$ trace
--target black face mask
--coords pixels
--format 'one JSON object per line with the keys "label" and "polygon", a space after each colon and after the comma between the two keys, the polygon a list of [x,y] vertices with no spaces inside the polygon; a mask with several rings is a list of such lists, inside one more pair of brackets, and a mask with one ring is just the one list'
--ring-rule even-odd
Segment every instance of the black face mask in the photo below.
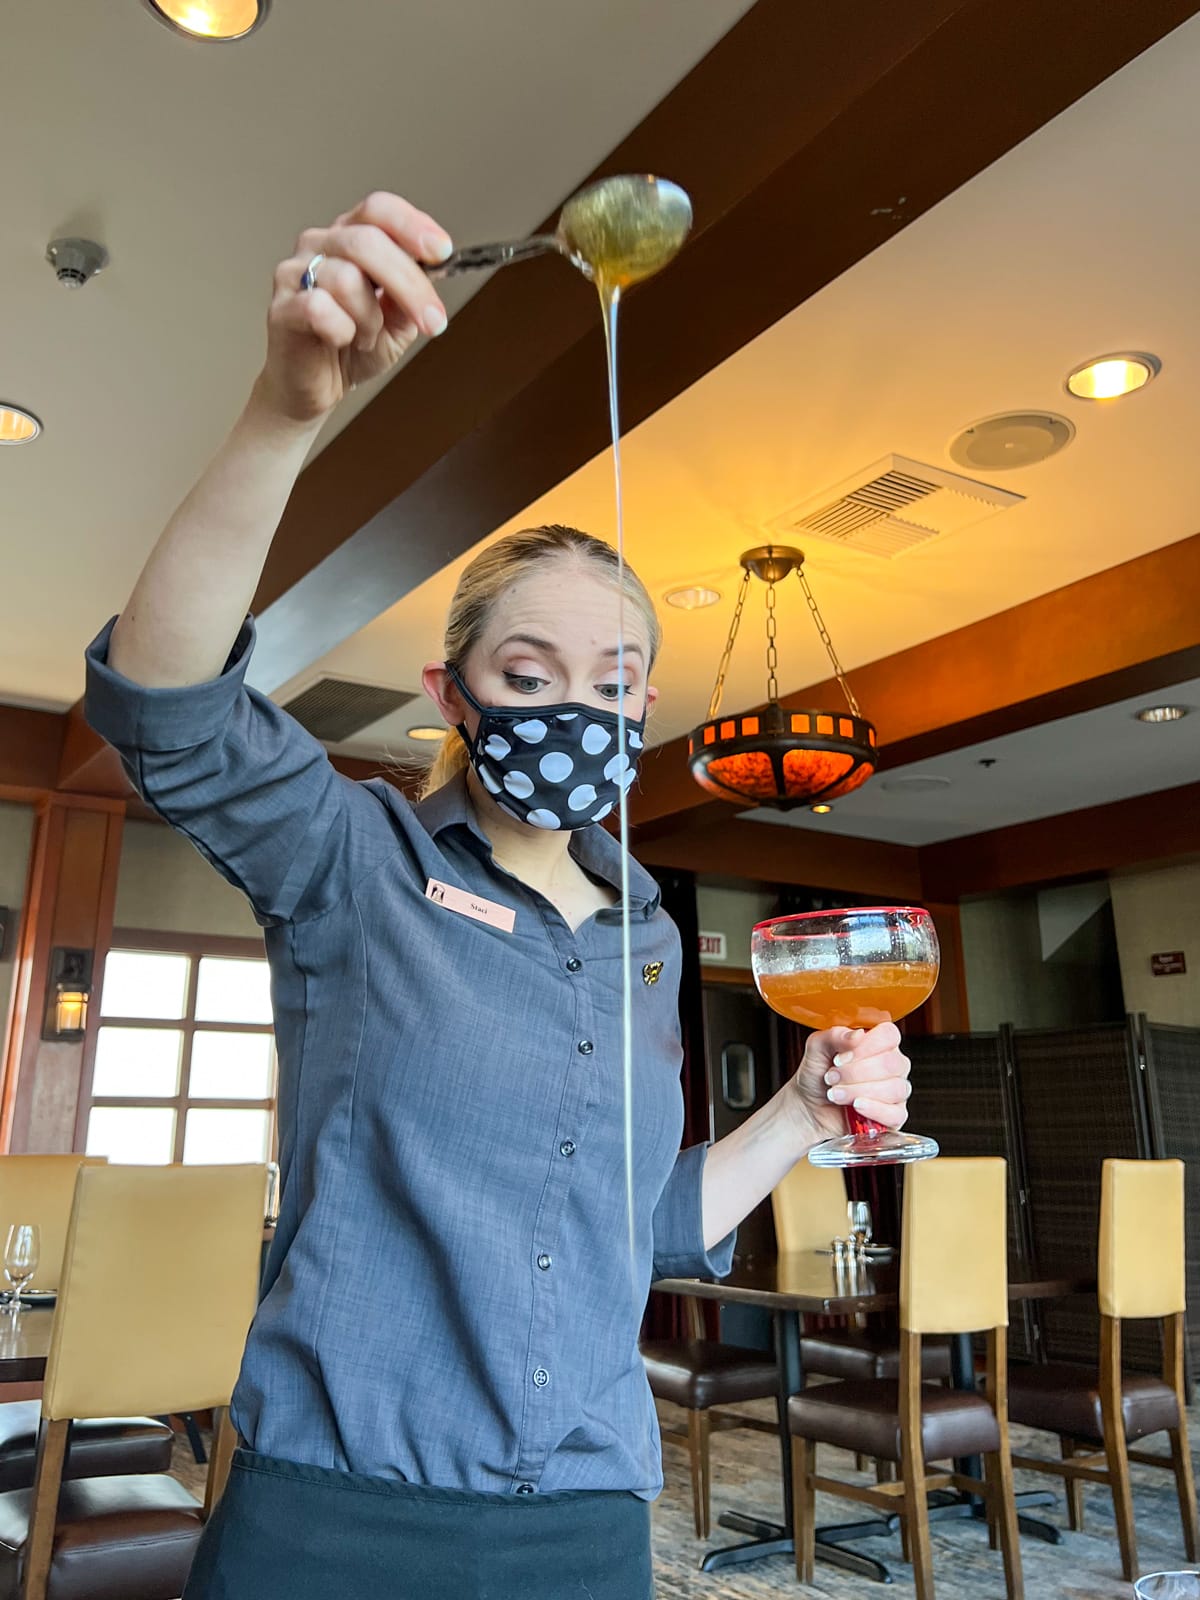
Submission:
{"label": "black face mask", "polygon": [[501,808],[519,820],[545,830],[576,830],[603,819],[615,808],[621,792],[632,784],[643,741],[645,710],[639,719],[624,718],[626,749],[620,748],[618,713],[576,703],[522,707],[482,705],[469,690],[457,669],[447,662],[447,673],[466,700],[481,716],[474,740],[463,723],[457,726],[479,778]]}

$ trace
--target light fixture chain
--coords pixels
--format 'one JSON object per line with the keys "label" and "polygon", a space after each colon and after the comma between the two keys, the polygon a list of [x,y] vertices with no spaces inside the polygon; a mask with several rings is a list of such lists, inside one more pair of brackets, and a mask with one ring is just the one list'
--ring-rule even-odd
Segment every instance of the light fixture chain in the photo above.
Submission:
{"label": "light fixture chain", "polygon": [[724,651],[719,664],[706,721],[718,716],[732,650],[735,642],[751,577],[750,570],[745,570],[739,591],[730,630]]}
{"label": "light fixture chain", "polygon": [[768,704],[775,704],[778,700],[777,665],[777,648],[776,641],[777,629],[775,585],[773,581],[768,581],[767,588],[766,611],[768,686]]}
{"label": "light fixture chain", "polygon": [[801,587],[834,671],[835,676],[842,690],[852,714],[856,717],[862,716],[858,703],[849,685],[830,636],[802,568],[797,568],[797,576]]}

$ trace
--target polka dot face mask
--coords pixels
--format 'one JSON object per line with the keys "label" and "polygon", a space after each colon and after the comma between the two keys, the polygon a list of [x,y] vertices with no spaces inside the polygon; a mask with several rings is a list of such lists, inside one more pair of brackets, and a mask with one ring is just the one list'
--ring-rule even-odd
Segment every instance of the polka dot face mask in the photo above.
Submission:
{"label": "polka dot face mask", "polygon": [[468,703],[481,715],[473,741],[463,723],[457,726],[482,784],[505,812],[532,826],[550,830],[575,830],[604,819],[618,802],[620,792],[633,782],[643,741],[645,713],[637,720],[625,718],[625,750],[619,746],[619,714],[576,703],[531,707],[489,707],[479,703],[454,667],[447,663],[447,672]]}

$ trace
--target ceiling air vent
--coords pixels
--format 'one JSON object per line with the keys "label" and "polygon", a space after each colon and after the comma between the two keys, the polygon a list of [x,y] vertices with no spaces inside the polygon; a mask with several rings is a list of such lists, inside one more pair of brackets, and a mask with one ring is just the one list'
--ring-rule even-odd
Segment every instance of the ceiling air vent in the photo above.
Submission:
{"label": "ceiling air vent", "polygon": [[413,693],[332,677],[324,677],[310,685],[283,707],[310,733],[321,742],[334,744],[346,741],[368,726],[409,703],[416,697]]}
{"label": "ceiling air vent", "polygon": [[931,539],[966,529],[1024,500],[1021,495],[897,455],[891,455],[840,484],[813,497],[768,524],[769,531],[795,539],[818,538],[861,553],[891,558]]}

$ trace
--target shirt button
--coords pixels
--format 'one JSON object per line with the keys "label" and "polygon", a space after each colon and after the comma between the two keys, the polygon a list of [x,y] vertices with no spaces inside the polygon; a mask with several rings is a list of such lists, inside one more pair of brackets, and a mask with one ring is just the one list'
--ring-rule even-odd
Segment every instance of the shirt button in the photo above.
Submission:
{"label": "shirt button", "polygon": [[563,1141],[560,1145],[560,1154],[565,1157],[571,1157],[575,1152],[576,1146],[574,1142],[568,1139]]}
{"label": "shirt button", "polygon": [[550,1382],[550,1376],[546,1369],[540,1367],[533,1372],[533,1382],[538,1388],[543,1388]]}
{"label": "shirt button", "polygon": [[516,1491],[519,1494],[531,1494],[535,1492],[534,1486],[530,1483],[526,1482],[519,1485]]}
{"label": "shirt button", "polygon": [[590,1055],[593,1051],[594,1047],[593,1042],[589,1039],[584,1039],[579,1042],[577,1048],[579,1053],[583,1055]]}
{"label": "shirt button", "polygon": [[573,974],[578,973],[582,968],[583,964],[581,959],[575,956],[571,956],[565,963],[567,972]]}
{"label": "shirt button", "polygon": [[543,1252],[537,1256],[537,1266],[544,1271],[549,1269],[552,1264],[552,1257],[547,1253]]}

